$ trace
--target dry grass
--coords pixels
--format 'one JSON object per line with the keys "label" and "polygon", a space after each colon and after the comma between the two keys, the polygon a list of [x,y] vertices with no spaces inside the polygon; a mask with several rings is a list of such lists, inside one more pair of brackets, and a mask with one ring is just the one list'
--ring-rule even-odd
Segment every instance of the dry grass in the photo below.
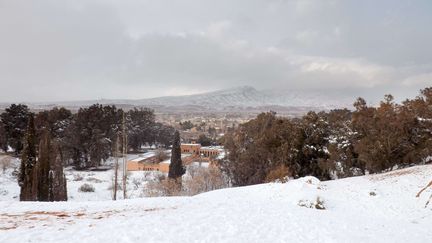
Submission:
{"label": "dry grass", "polygon": [[271,170],[267,175],[265,179],[265,182],[277,182],[286,183],[292,175],[291,171],[290,170],[287,166],[283,165],[281,165]]}
{"label": "dry grass", "polygon": [[421,166],[419,167],[414,167],[396,170],[380,174],[375,174],[368,176],[369,180],[375,181],[379,181],[387,179],[395,178],[399,177],[403,175],[416,174],[424,172],[424,168]]}
{"label": "dry grass", "polygon": [[0,231],[13,230],[19,228],[33,228],[37,226],[48,227],[63,225],[67,225],[74,224],[80,220],[99,220],[111,217],[112,216],[119,215],[126,216],[122,213],[129,211],[139,212],[143,212],[147,213],[166,209],[156,207],[154,208],[135,209],[115,210],[109,210],[98,212],[92,212],[78,211],[74,212],[56,211],[27,211],[23,213],[17,214],[12,214],[4,213],[0,214]]}

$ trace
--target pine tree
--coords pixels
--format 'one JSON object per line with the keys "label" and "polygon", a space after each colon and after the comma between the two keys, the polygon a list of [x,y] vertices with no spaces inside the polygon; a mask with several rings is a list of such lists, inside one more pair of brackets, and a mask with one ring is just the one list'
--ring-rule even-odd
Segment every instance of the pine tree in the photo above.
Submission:
{"label": "pine tree", "polygon": [[36,144],[35,134],[34,119],[32,114],[30,113],[24,142],[24,150],[23,150],[21,163],[20,172],[18,180],[18,183],[21,188],[20,195],[20,201],[28,201],[37,200],[37,189],[35,184],[34,186],[34,171],[36,163],[36,148],[35,144]]}
{"label": "pine tree", "polygon": [[0,150],[4,150],[2,151],[7,152],[8,148],[6,133],[6,130],[5,132],[4,126],[0,118]]}
{"label": "pine tree", "polygon": [[170,163],[168,176],[169,178],[177,180],[177,179],[181,178],[182,175],[185,174],[185,169],[183,165],[182,164],[181,155],[180,140],[180,136],[178,131],[176,131],[174,135],[174,139],[172,148],[171,163]]}
{"label": "pine tree", "polygon": [[17,104],[13,104],[8,108],[4,111],[0,116],[4,129],[6,141],[7,145],[14,149],[16,155],[20,154],[22,150],[24,145],[22,141],[25,137],[26,127],[28,123],[28,119],[30,114],[28,107],[25,105],[20,104],[16,105]]}

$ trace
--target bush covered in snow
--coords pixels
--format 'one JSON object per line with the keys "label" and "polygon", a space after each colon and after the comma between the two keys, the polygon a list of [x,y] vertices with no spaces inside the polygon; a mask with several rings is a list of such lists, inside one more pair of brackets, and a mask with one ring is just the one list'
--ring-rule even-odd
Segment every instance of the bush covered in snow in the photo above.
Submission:
{"label": "bush covered in snow", "polygon": [[2,158],[0,158],[0,167],[2,171],[3,174],[6,173],[6,170],[11,167],[12,163],[12,157],[6,156]]}
{"label": "bush covered in snow", "polygon": [[83,176],[79,174],[77,174],[73,175],[73,178],[74,176],[73,181],[82,181],[84,179]]}
{"label": "bush covered in snow", "polygon": [[298,204],[300,207],[313,208],[317,209],[322,210],[326,209],[324,205],[324,202],[322,198],[318,197],[317,197],[315,201],[304,200],[300,200],[298,203]]}
{"label": "bush covered in snow", "polygon": [[88,184],[86,183],[82,185],[81,185],[78,190],[80,192],[94,192],[95,190],[94,186],[92,184]]}

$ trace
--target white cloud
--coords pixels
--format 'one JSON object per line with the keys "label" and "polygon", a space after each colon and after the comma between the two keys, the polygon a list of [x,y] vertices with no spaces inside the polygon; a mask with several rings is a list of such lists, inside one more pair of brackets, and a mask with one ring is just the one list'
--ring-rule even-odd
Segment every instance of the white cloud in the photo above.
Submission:
{"label": "white cloud", "polygon": [[207,31],[204,33],[209,37],[217,39],[222,38],[231,27],[231,22],[226,20],[224,21],[214,22],[209,25]]}
{"label": "white cloud", "polygon": [[432,86],[432,72],[428,73],[424,73],[417,75],[412,76],[407,78],[403,80],[402,84],[405,86],[409,87],[414,86],[418,87],[419,85],[428,86]]}

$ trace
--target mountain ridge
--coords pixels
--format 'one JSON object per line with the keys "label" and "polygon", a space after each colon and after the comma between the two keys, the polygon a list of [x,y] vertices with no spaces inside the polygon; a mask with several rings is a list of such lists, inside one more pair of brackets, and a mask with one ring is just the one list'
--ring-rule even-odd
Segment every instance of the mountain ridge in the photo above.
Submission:
{"label": "mountain ridge", "polygon": [[281,89],[277,90],[257,90],[252,86],[247,85],[231,88],[189,95],[173,96],[167,96],[139,99],[108,99],[75,101],[45,102],[40,102],[26,103],[32,108],[40,109],[58,106],[63,106],[71,108],[77,108],[89,106],[96,103],[106,105],[116,105],[122,107],[149,107],[157,110],[168,111],[174,110],[191,111],[224,111],[267,110],[273,106],[277,109],[286,108],[296,108],[300,107],[305,109],[312,108],[309,110],[325,110],[349,107],[352,103],[352,98],[347,98],[340,94],[334,95],[320,91],[307,91],[285,90]]}

